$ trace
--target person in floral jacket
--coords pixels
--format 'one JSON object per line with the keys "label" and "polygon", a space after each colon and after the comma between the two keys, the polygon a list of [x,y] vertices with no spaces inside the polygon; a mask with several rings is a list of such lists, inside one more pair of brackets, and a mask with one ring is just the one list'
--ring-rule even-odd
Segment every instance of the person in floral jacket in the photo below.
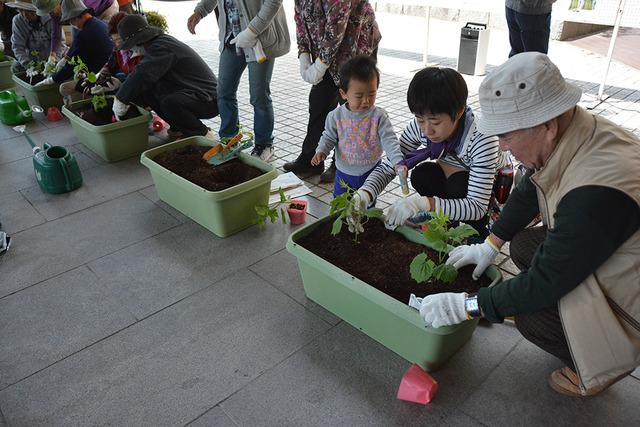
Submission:
{"label": "person in floral jacket", "polygon": [[[337,107],[339,99],[339,68],[350,59],[358,55],[376,55],[378,44],[381,38],[373,9],[367,0],[295,0],[295,18],[301,77],[307,82],[313,85],[309,95],[309,119],[306,136],[302,145],[302,151],[296,160],[287,163],[282,167],[287,171],[302,174],[320,174],[324,169],[323,162],[313,167],[310,162],[314,154],[323,131],[327,114]],[[332,182],[335,174],[335,167],[333,163],[321,177],[322,182]]]}

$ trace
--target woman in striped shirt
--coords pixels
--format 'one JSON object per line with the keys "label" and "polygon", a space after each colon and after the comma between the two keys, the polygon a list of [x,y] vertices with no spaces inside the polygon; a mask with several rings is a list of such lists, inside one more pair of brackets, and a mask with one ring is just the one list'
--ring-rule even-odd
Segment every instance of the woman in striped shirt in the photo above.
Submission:
{"label": "woman in striped shirt", "polygon": [[[393,225],[401,225],[421,212],[444,212],[451,220],[465,222],[472,226],[484,237],[488,234],[487,226],[488,220],[487,212],[497,168],[506,165],[508,158],[499,152],[497,136],[486,136],[477,131],[473,111],[466,105],[468,90],[465,81],[457,71],[449,68],[427,67],[416,74],[410,84],[407,96],[408,105],[415,118],[410,121],[400,137],[400,143],[407,167],[411,170],[411,183],[417,193],[397,201],[391,206],[387,215],[387,221]],[[362,206],[366,206],[379,195],[395,176],[394,166],[384,162],[375,169],[358,192]]]}

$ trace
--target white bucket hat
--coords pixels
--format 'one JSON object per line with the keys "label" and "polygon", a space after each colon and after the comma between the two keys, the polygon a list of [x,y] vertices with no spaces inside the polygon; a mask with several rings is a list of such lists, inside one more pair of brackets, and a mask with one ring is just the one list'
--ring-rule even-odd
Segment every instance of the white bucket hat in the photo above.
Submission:
{"label": "white bucket hat", "polygon": [[37,8],[32,4],[31,0],[16,0],[18,1],[9,2],[5,2],[6,6],[17,9],[20,9],[28,11],[36,12]]}
{"label": "white bucket hat", "polygon": [[545,54],[534,52],[524,52],[514,56],[491,72],[482,82],[479,89],[479,98],[482,115],[479,117],[478,130],[486,135],[498,135],[521,129],[534,127],[560,115],[575,106],[581,98],[581,90],[566,81],[558,69]]}

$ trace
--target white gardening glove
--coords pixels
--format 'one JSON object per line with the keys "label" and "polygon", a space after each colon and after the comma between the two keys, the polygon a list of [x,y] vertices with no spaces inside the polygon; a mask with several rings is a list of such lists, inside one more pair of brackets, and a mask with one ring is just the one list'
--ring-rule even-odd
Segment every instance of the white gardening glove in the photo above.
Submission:
{"label": "white gardening glove", "polygon": [[119,79],[115,78],[110,78],[112,79],[107,80],[104,86],[99,86],[97,85],[91,88],[91,94],[93,95],[97,94],[101,94],[105,92],[114,92],[120,87],[121,83]]}
{"label": "white gardening glove", "polygon": [[245,28],[247,29],[241,31],[235,38],[230,41],[230,44],[234,44],[238,47],[243,48],[251,48],[256,45],[257,41],[257,35],[249,28]]}
{"label": "white gardening glove", "polygon": [[483,244],[463,245],[457,247],[450,252],[446,264],[453,265],[456,270],[470,264],[476,264],[476,267],[473,272],[472,276],[474,280],[477,280],[487,268],[490,264],[491,265],[499,253],[499,249],[488,237]]}
{"label": "white gardening glove", "polygon": [[35,85],[36,87],[38,86],[42,86],[55,84],[55,82],[52,77],[48,77],[46,78]]}
{"label": "white gardening glove", "polygon": [[58,61],[55,67],[55,69],[54,73],[56,73],[60,71],[65,66],[67,62],[67,58],[65,57],[64,57]]}
{"label": "white gardening glove", "polygon": [[419,310],[420,314],[424,321],[426,326],[436,328],[458,324],[469,319],[465,307],[466,293],[438,293],[440,294],[429,295],[423,298],[419,298],[411,293],[409,304],[410,306]]}
{"label": "white gardening glove", "polygon": [[429,212],[431,209],[429,199],[417,193],[411,194],[411,196],[397,200],[390,208],[386,216],[386,222],[390,225],[395,226],[399,226],[404,224],[406,220],[416,215],[420,212]]}
{"label": "white gardening glove", "polygon": [[305,70],[302,74],[302,78],[307,82],[313,85],[315,85],[321,82],[326,72],[329,67],[318,58],[316,58],[315,62]]}
{"label": "white gardening glove", "polygon": [[126,104],[122,102],[118,99],[114,97],[114,101],[112,109],[113,112],[117,121],[120,121],[122,117],[126,114],[130,106],[130,105]]}
{"label": "white gardening glove", "polygon": [[353,195],[353,199],[355,206],[357,210],[363,212],[367,210],[372,201],[371,195],[366,191],[362,189],[358,189]]}
{"label": "white gardening glove", "polygon": [[307,69],[312,65],[310,53],[305,52],[300,54],[299,59],[299,64],[300,74],[303,79],[304,79],[304,74]]}

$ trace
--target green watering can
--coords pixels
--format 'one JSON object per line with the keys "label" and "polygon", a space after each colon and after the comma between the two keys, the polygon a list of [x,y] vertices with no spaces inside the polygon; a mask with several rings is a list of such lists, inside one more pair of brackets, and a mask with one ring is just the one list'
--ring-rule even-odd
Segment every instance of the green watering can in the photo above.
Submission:
{"label": "green watering can", "polygon": [[16,94],[13,90],[6,90],[1,92],[0,93],[0,121],[5,124],[10,125],[18,125],[26,123],[32,120],[32,111],[24,97],[18,96]]}
{"label": "green watering can", "polygon": [[24,130],[25,126],[17,126],[13,129],[23,134],[33,149],[33,162],[36,179],[43,192],[54,194],[58,194],[73,191],[82,185],[82,178],[80,170],[75,157],[65,148],[61,146],[55,146],[45,143],[42,149],[34,144],[30,137]]}

